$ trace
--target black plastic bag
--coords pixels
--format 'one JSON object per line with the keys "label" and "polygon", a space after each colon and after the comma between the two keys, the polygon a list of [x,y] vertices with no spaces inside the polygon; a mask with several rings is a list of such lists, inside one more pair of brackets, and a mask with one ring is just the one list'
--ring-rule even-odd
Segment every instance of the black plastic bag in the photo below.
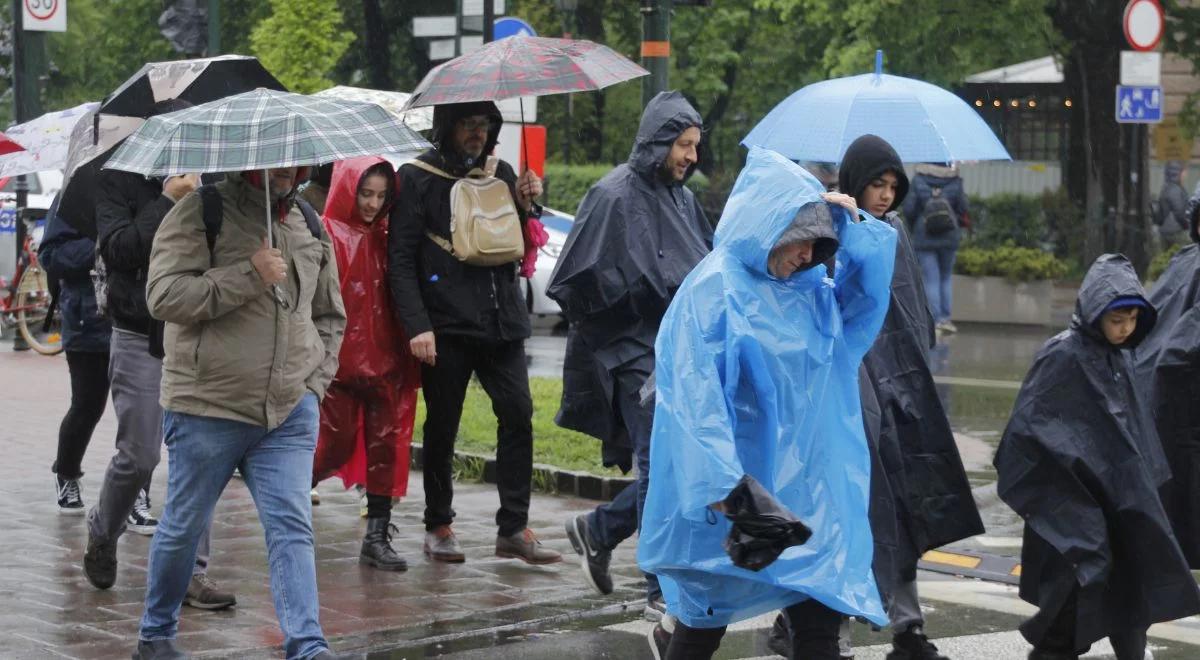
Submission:
{"label": "black plastic bag", "polygon": [[723,545],[735,566],[758,572],[773,563],[786,548],[804,543],[811,537],[812,531],[789,511],[755,479],[745,474],[723,502],[726,517],[734,524]]}

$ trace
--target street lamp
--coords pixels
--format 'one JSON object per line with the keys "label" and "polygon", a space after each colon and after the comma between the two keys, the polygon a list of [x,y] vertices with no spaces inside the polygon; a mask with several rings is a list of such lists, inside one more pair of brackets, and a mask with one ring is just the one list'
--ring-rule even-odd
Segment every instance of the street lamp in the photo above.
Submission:
{"label": "street lamp", "polygon": [[[572,38],[576,22],[576,11],[578,7],[578,0],[555,0],[555,6],[562,16],[563,30],[563,38],[568,39]],[[567,112],[566,133],[563,140],[564,159],[565,165],[570,165],[571,161],[570,145],[572,140],[573,120],[573,94],[567,94]]]}

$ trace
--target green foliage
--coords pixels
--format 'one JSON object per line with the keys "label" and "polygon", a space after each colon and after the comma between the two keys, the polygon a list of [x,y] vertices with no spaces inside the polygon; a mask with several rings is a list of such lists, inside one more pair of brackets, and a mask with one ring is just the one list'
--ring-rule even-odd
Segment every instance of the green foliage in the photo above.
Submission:
{"label": "green foliage", "polygon": [[989,249],[1009,245],[1037,249],[1051,252],[1056,256],[1071,263],[1078,263],[1082,258],[1084,234],[1083,215],[1079,206],[1071,202],[1065,191],[1061,189],[1039,195],[1003,194],[971,201],[972,228],[968,240],[969,247]]}
{"label": "green foliage", "polygon": [[[620,474],[619,470],[604,467],[600,460],[600,440],[558,427],[553,420],[558,409],[562,391],[562,380],[557,378],[534,377],[529,380],[534,404],[533,430],[534,434],[534,462],[571,470],[577,470],[603,476],[615,476]],[[497,422],[488,397],[477,382],[472,381],[468,388],[456,444],[456,450],[490,456],[495,452]],[[476,480],[483,478],[483,464],[468,458],[455,463],[455,472]],[[426,414],[423,400],[419,400],[415,425],[414,442],[421,442],[423,425]]]}
{"label": "green foliage", "polygon": [[1070,271],[1068,264],[1058,259],[1054,255],[1042,250],[1008,244],[992,248],[964,247],[958,251],[955,267],[955,273],[970,276],[995,276],[1018,282],[1060,279]]}
{"label": "green foliage", "polygon": [[[1164,34],[1163,50],[1168,53],[1173,53],[1191,62],[1194,70],[1200,70],[1200,7],[1191,2],[1182,2],[1178,0],[1165,0],[1164,5],[1167,25]],[[1180,115],[1180,125],[1186,137],[1192,140],[1200,131],[1200,90],[1189,92],[1185,100]]]}
{"label": "green foliage", "polygon": [[355,39],[355,34],[344,29],[342,15],[335,0],[271,0],[272,14],[257,25],[252,32],[250,40],[254,53],[271,72],[290,90],[300,93],[312,93],[327,88],[335,83],[327,76]]}
{"label": "green foliage", "polygon": [[1154,257],[1148,268],[1147,277],[1150,281],[1157,280],[1165,270],[1176,253],[1184,247],[1185,243],[1175,243]]}

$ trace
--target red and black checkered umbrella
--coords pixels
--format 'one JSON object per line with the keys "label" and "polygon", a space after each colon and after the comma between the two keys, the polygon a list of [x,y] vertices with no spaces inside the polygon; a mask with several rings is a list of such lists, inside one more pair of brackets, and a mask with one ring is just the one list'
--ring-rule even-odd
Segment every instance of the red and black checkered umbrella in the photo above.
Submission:
{"label": "red and black checkered umbrella", "polygon": [[564,93],[596,90],[649,74],[646,70],[609,48],[591,41],[534,37],[512,37],[486,44],[479,50],[456,58],[431,70],[412,93],[406,108],[530,96],[543,96]]}

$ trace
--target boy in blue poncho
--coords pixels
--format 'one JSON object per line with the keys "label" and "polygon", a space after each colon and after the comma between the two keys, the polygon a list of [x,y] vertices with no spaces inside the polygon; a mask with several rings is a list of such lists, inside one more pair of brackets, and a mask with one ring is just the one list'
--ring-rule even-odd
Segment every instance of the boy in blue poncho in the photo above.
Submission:
{"label": "boy in blue poncho", "polygon": [[[677,621],[665,657],[711,657],[727,624],[784,607],[795,632],[794,658],[836,658],[839,612],[887,623],[871,571],[872,539],[867,517],[870,460],[864,435],[857,379],[858,367],[886,316],[896,241],[895,229],[868,216],[858,223],[839,207],[825,203],[821,184],[803,169],[774,152],[752,148],[716,233],[713,252],[685,279],[663,321],[656,345],[658,364],[650,481],[638,554],[642,569],[660,575],[668,611]],[[753,537],[764,528],[809,532],[779,543],[759,543]],[[656,627],[653,649],[661,655],[666,632]],[[840,194],[824,198],[854,209],[853,199]],[[823,263],[837,252],[832,276]]]}

